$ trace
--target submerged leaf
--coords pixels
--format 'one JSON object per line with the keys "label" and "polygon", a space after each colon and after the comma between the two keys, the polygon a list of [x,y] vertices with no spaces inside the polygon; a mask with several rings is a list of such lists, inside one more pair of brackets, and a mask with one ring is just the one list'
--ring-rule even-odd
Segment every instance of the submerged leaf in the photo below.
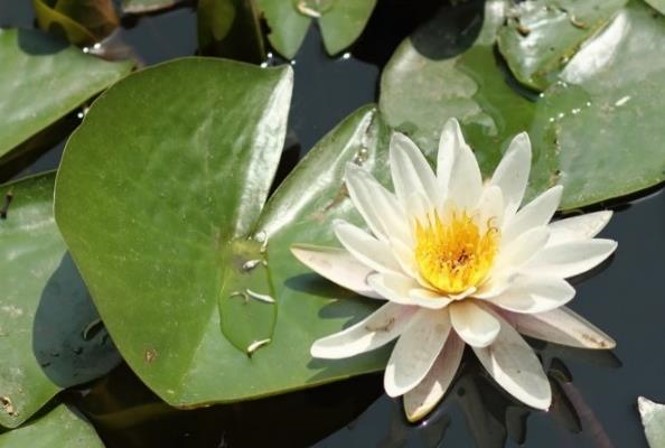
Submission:
{"label": "submerged leaf", "polygon": [[114,31],[119,24],[119,19],[115,11],[112,0],[32,0],[38,24],[42,30],[65,37],[70,42],[80,46],[91,45],[102,40]]}
{"label": "submerged leaf", "polygon": [[183,0],[122,0],[122,8],[125,13],[135,13],[135,14],[151,12],[156,11],[160,9],[168,8]]}

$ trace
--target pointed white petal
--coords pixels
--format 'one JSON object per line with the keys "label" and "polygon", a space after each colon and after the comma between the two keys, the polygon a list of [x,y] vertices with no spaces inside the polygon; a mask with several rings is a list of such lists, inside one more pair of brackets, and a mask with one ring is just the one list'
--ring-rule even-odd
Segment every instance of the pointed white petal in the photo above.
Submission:
{"label": "pointed white petal", "polygon": [[399,274],[387,273],[376,273],[369,276],[367,280],[372,289],[385,298],[392,302],[404,305],[416,305],[424,308],[433,309],[439,309],[448,305],[452,301],[449,297],[437,295],[427,296],[424,294],[413,294],[412,291],[417,291],[421,289],[419,284],[413,279]]}
{"label": "pointed white petal", "polygon": [[531,165],[531,146],[527,133],[520,133],[513,139],[493,175],[490,184],[499,186],[503,193],[504,200],[506,207],[506,219],[510,219],[515,214],[521,203],[525,192]]}
{"label": "pointed white petal", "polygon": [[418,270],[414,256],[413,248],[410,246],[398,240],[396,240],[391,242],[393,256],[395,257],[406,276],[413,277],[417,276]]}
{"label": "pointed white petal", "polygon": [[502,234],[502,240],[508,242],[513,240],[527,231],[533,228],[547,225],[558,208],[561,198],[563,187],[559,185],[547,190],[517,212],[515,216],[507,225]]}
{"label": "pointed white petal", "polygon": [[459,146],[454,158],[452,173],[449,184],[447,200],[451,201],[457,206],[464,209],[472,208],[477,205],[483,189],[482,178],[476,158],[474,154],[468,145],[464,144]]}
{"label": "pointed white petal", "polygon": [[498,272],[493,272],[491,277],[490,277],[483,283],[479,286],[477,291],[473,295],[474,298],[486,300],[496,296],[504,292],[510,285],[516,274],[510,275],[504,275]]}
{"label": "pointed white petal", "polygon": [[410,195],[416,191],[423,193],[428,200],[431,206],[436,206],[439,200],[436,179],[430,166],[418,147],[409,138],[404,135],[396,132],[392,137],[390,144],[390,165],[392,177],[396,195],[403,205],[406,206]]}
{"label": "pointed white petal", "polygon": [[590,239],[596,236],[608,223],[613,214],[612,211],[601,211],[582,215],[564,219],[550,223],[549,226],[551,233],[551,237],[548,245],[554,246],[564,243],[586,239]]}
{"label": "pointed white petal", "polygon": [[518,332],[528,336],[563,345],[591,349],[613,349],[616,345],[615,341],[601,330],[568,308],[561,307],[551,311],[535,314],[514,314],[510,316]]}
{"label": "pointed white petal", "polygon": [[451,332],[441,352],[437,358],[434,364],[426,376],[415,388],[405,394],[403,402],[405,413],[409,422],[415,422],[426,416],[441,400],[449,388],[453,380],[460,365],[465,345],[461,339],[453,332]]}
{"label": "pointed white petal", "polygon": [[499,322],[486,310],[476,304],[473,300],[468,299],[453,303],[449,306],[451,322],[456,333],[469,345],[479,347],[485,347],[492,343],[496,338],[499,332],[500,328]]}
{"label": "pointed white petal", "polygon": [[388,244],[378,240],[359,228],[342,220],[338,220],[334,222],[334,231],[341,244],[355,257],[361,262],[376,271],[381,272],[401,272],[401,269]]}
{"label": "pointed white petal", "polygon": [[488,300],[501,308],[518,313],[536,313],[548,311],[559,307],[570,301],[575,296],[575,289],[566,281],[558,277],[542,276],[521,275],[516,277],[509,288],[502,293]]}
{"label": "pointed white petal", "polygon": [[455,154],[459,152],[461,147],[466,145],[464,138],[461,131],[460,126],[457,120],[452,118],[445,123],[440,137],[437,161],[437,180],[439,187],[444,195],[447,192],[454,163]]}
{"label": "pointed white petal", "polygon": [[548,379],[544,372],[541,364],[531,348],[513,328],[500,317],[496,316],[500,323],[501,329],[497,338],[494,343],[487,347],[473,347],[474,352],[484,367],[499,385],[516,398],[526,404],[535,408],[544,410],[548,409],[551,403],[551,390]]}
{"label": "pointed white petal", "polygon": [[340,359],[349,357],[376,349],[388,343],[399,336],[407,327],[409,322],[417,308],[413,307],[405,307],[397,304],[387,303],[363,320],[342,331],[320,339],[314,342],[310,350],[313,357],[327,359]]}
{"label": "pointed white petal", "polygon": [[384,378],[384,387],[388,395],[392,397],[400,396],[416,387],[426,376],[441,351],[450,331],[450,324],[446,310],[436,311],[421,309],[412,318],[410,324],[398,340],[386,367]]}
{"label": "pointed white petal", "polygon": [[563,278],[567,278],[580,274],[589,270],[601,263],[613,253],[617,247],[617,243],[613,240],[601,239],[591,239],[571,242],[545,248],[524,267],[524,271],[531,273],[558,276]]}
{"label": "pointed white petal", "polygon": [[409,227],[405,215],[394,194],[385,189],[370,173],[352,162],[347,165],[345,177],[347,187],[351,199],[370,229],[376,236],[385,241],[394,238],[404,239],[409,231]]}
{"label": "pointed white petal", "polygon": [[367,282],[367,277],[374,271],[364,264],[359,261],[347,251],[345,249],[310,245],[292,245],[291,250],[292,254],[302,263],[320,275],[331,281],[360,295],[373,298],[383,298],[371,288]]}
{"label": "pointed white petal", "polygon": [[504,205],[502,193],[500,188],[496,186],[489,186],[484,189],[478,204],[478,208],[480,212],[481,225],[501,229],[504,211]]}
{"label": "pointed white petal", "polygon": [[503,240],[500,251],[495,262],[493,270],[504,275],[508,275],[508,273],[517,269],[537,254],[545,245],[549,237],[549,231],[547,227],[541,226],[529,230],[513,240],[504,245]]}

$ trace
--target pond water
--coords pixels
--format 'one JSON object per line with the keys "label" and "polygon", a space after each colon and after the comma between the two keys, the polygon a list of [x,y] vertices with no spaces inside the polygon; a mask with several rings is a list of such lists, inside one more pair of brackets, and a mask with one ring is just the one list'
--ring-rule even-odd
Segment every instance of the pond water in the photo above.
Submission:
{"label": "pond water", "polygon": [[[556,398],[550,413],[531,411],[510,399],[494,385],[468,352],[460,377],[444,402],[425,422],[410,426],[403,417],[399,400],[392,400],[383,395],[381,374],[369,375],[315,389],[249,403],[221,406],[195,411],[175,411],[162,404],[124,365],[88,388],[66,392],[63,397],[91,420],[109,446],[166,446],[236,447],[247,446],[386,447],[495,447],[523,445],[529,447],[647,447],[636,406],[637,395],[641,395],[665,403],[665,299],[659,280],[665,273],[665,194],[654,188],[648,194],[606,205],[617,212],[602,236],[620,241],[615,256],[577,286],[577,295],[571,307],[617,339],[617,348],[611,354],[544,346],[533,340],[549,372]],[[295,86],[290,122],[289,141],[297,151],[288,152],[282,173],[339,121],[359,106],[376,100],[380,70],[395,47],[437,3],[425,0],[416,7],[407,0],[383,0],[361,40],[346,54],[333,60],[324,53],[317,28],[311,28],[304,45],[294,60]],[[191,8],[185,7],[124,22],[119,38],[147,65],[196,53],[195,15]],[[32,26],[30,1],[0,0],[0,23],[4,26]],[[22,175],[56,168],[64,142],[36,160]]]}

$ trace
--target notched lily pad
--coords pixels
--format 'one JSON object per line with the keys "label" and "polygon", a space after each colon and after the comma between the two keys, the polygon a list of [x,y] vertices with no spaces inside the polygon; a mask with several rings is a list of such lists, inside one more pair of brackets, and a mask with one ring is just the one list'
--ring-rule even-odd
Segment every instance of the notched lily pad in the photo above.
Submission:
{"label": "notched lily pad", "polygon": [[325,48],[329,54],[334,55],[348,47],[359,37],[368,21],[375,6],[377,0],[257,0],[271,31],[267,36],[272,45],[280,54],[289,59],[293,58],[302,44],[312,19],[318,20]]}
{"label": "notched lily pad", "polygon": [[507,22],[498,32],[498,46],[516,78],[527,86],[537,90],[543,90],[557,80],[557,76],[562,68],[574,55],[583,43],[606,25],[627,2],[627,0],[607,0],[600,2],[593,0],[531,0],[516,4],[508,11]]}

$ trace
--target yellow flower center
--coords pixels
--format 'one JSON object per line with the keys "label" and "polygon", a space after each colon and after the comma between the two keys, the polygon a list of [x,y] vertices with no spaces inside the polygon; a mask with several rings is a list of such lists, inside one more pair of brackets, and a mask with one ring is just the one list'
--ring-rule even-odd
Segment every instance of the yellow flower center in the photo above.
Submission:
{"label": "yellow flower center", "polygon": [[453,294],[462,292],[471,287],[476,286],[485,279],[491,267],[496,254],[500,237],[499,230],[491,224],[491,220],[481,227],[466,211],[459,213],[453,210],[449,219],[444,223],[436,212],[429,215],[425,224],[417,221],[415,229],[416,242],[415,255],[421,275],[434,287],[443,292]]}

